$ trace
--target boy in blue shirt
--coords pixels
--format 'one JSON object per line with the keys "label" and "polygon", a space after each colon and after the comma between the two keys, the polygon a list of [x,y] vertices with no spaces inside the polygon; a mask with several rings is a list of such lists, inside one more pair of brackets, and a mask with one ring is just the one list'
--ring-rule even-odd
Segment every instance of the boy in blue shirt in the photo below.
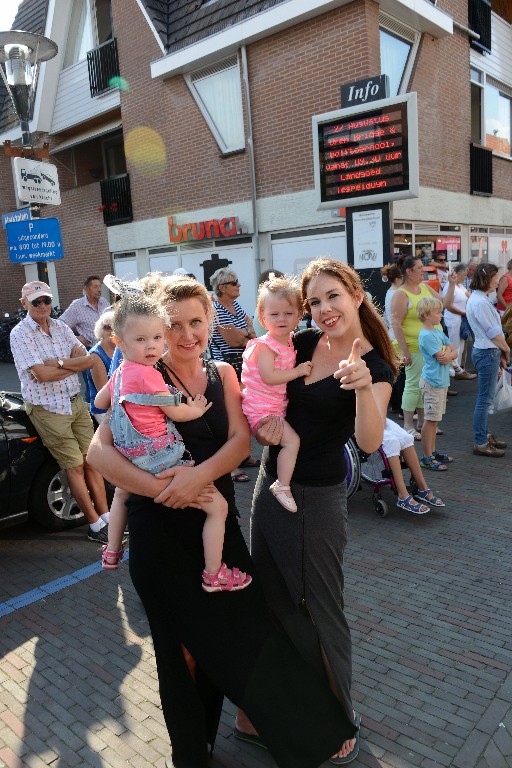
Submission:
{"label": "boy in blue shirt", "polygon": [[420,388],[423,394],[424,402],[424,420],[421,432],[422,447],[424,455],[420,460],[421,466],[436,471],[444,471],[448,468],[445,463],[452,461],[451,457],[436,451],[435,446],[437,426],[446,410],[446,398],[450,381],[449,370],[449,363],[458,356],[457,350],[450,344],[449,339],[440,328],[440,324],[443,310],[442,302],[432,297],[420,299],[417,304],[416,311],[423,327],[419,334],[419,345],[424,362],[420,380]]}

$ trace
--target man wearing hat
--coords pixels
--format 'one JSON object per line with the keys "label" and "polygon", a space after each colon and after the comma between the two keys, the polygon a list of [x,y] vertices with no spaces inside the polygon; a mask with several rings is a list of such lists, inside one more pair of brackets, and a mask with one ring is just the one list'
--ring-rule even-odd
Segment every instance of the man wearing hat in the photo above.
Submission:
{"label": "man wearing hat", "polygon": [[20,382],[27,413],[43,442],[59,465],[66,473],[71,491],[89,524],[88,539],[104,544],[108,541],[108,509],[104,483],[100,474],[87,464],[86,455],[94,430],[87,406],[80,394],[80,382],[77,374],[93,367],[93,359],[66,324],[51,317],[52,295],[50,287],[42,281],[31,281],[23,286],[20,302],[28,314],[11,332],[10,343]]}

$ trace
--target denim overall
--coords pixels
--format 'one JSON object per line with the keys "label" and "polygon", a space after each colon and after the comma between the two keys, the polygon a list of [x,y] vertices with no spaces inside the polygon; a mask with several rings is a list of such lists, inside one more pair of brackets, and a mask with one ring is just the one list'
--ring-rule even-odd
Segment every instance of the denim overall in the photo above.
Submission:
{"label": "denim overall", "polygon": [[167,433],[158,437],[149,437],[140,433],[135,429],[122,405],[124,401],[142,405],[162,406],[177,405],[181,404],[181,392],[175,390],[176,394],[165,396],[142,394],[128,394],[120,397],[120,386],[122,371],[122,365],[117,372],[115,383],[110,422],[115,447],[135,465],[140,468],[153,474],[182,463],[189,463],[182,460],[185,450],[183,440],[171,419],[167,418]]}

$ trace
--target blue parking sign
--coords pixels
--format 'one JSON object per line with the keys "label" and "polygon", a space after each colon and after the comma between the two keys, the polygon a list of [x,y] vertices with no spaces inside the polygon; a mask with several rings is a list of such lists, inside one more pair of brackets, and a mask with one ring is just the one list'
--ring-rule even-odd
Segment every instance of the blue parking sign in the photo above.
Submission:
{"label": "blue parking sign", "polygon": [[23,222],[15,222],[6,224],[9,260],[13,263],[21,264],[34,262],[59,260],[64,257],[60,226],[58,218],[44,218]]}

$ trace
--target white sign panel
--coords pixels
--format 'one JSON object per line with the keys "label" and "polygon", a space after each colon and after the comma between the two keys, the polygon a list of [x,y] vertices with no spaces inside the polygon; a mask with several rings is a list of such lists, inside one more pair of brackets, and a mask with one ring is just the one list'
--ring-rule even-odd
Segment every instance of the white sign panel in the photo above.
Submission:
{"label": "white sign panel", "polygon": [[356,270],[373,268],[379,268],[383,266],[383,236],[382,213],[381,209],[353,212],[353,233],[354,267]]}
{"label": "white sign panel", "polygon": [[61,201],[57,169],[55,165],[48,163],[24,158],[16,157],[13,162],[16,187],[18,196],[21,201],[54,205],[60,205]]}

